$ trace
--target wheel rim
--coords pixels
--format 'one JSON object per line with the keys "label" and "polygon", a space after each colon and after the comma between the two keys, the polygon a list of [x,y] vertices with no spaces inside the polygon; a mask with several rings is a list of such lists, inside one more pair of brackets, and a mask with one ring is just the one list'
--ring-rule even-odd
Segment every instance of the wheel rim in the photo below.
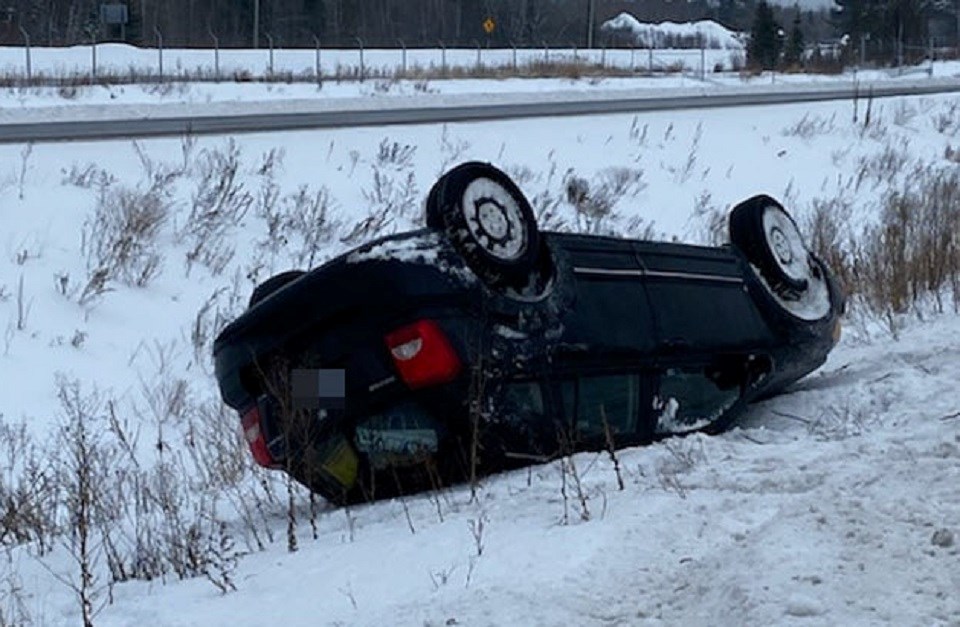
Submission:
{"label": "wheel rim", "polygon": [[471,236],[487,253],[496,258],[509,261],[519,259],[526,250],[526,227],[522,211],[517,200],[504,186],[488,178],[478,178],[469,184],[463,194],[462,205],[466,224]]}
{"label": "wheel rim", "polygon": [[505,208],[494,199],[490,198],[482,198],[478,203],[476,210],[478,222],[481,229],[491,237],[500,241],[509,234],[509,222],[505,213]]}
{"label": "wheel rim", "polygon": [[763,216],[763,225],[769,247],[776,263],[785,276],[796,281],[809,280],[811,274],[807,258],[807,251],[798,229],[786,213],[777,207],[771,205],[765,209]]}
{"label": "wheel rim", "polygon": [[771,242],[773,250],[781,264],[788,265],[792,263],[793,259],[793,252],[790,247],[785,235],[779,227],[773,227],[771,234]]}

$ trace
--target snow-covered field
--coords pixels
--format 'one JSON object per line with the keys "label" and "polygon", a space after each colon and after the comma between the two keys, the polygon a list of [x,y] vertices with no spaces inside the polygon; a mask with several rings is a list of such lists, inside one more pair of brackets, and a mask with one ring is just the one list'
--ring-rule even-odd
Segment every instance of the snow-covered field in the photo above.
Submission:
{"label": "snow-covered field", "polygon": [[[960,315],[907,316],[895,341],[884,323],[854,311],[846,335],[825,367],[784,396],[755,406],[736,431],[717,437],[698,436],[622,452],[626,490],[618,492],[612,467],[603,455],[575,456],[587,503],[562,499],[560,463],[484,480],[475,501],[467,488],[345,510],[320,507],[313,519],[306,494],[292,490],[296,521],[289,525],[287,487],[278,477],[255,470],[238,440],[235,417],[220,411],[208,353],[216,329],[241,309],[256,281],[293,266],[309,267],[372,236],[420,224],[419,203],[437,174],[462,159],[487,159],[511,171],[552,228],[575,228],[577,218],[564,200],[564,180],[574,174],[617,191],[616,213],[599,230],[706,242],[709,217],[754,193],[778,195],[802,222],[817,200],[846,199],[860,224],[875,218],[881,196],[910,183],[914,162],[956,168],[945,156],[960,136],[960,112],[954,95],[876,100],[864,127],[865,101],[850,102],[433,126],[262,134],[223,138],[0,146],[0,427],[0,545],[0,624],[71,625],[79,623],[76,533],[18,546],[8,530],[12,487],[23,477],[71,477],[62,434],[78,404],[109,450],[103,492],[134,477],[166,487],[136,506],[119,500],[115,520],[94,530],[92,601],[96,625],[430,624],[960,625],[960,420],[955,391],[960,369]],[[155,228],[144,230],[126,274],[117,271],[98,284],[95,271],[117,259],[98,245],[123,206],[154,208]],[[152,577],[110,586],[109,544]],[[203,548],[191,579],[153,552],[184,546]],[[226,457],[213,478],[203,459],[221,433]],[[69,490],[47,504],[61,523],[69,521]],[[309,242],[302,220],[328,225]],[[868,164],[898,157],[904,161],[890,172]],[[299,550],[287,552],[291,532]],[[27,439],[44,454],[32,457]]]}

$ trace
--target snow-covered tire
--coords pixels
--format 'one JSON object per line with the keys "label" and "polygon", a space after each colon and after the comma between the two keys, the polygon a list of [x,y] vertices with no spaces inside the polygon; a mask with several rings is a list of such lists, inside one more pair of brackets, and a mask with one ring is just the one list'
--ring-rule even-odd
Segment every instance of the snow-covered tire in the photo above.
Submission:
{"label": "snow-covered tire", "polygon": [[287,284],[303,275],[305,271],[299,270],[289,270],[273,276],[257,286],[254,290],[251,296],[248,305],[248,309],[253,307],[268,296],[282,287]]}
{"label": "snow-covered tire", "polygon": [[757,195],[739,204],[731,211],[729,225],[731,242],[740,249],[766,280],[769,286],[783,298],[796,299],[808,288],[810,279],[820,272],[805,245],[796,224],[780,203],[767,195]]}
{"label": "snow-covered tire", "polygon": [[757,195],[739,204],[732,210],[729,220],[729,231],[731,243],[741,251],[779,305],[795,317],[810,321],[822,318],[830,312],[830,291],[822,264],[808,249],[795,222],[779,202],[766,195]]}
{"label": "snow-covered tire", "polygon": [[523,193],[508,175],[490,164],[479,162],[467,162],[459,165],[443,175],[430,190],[425,207],[427,225],[444,233],[463,257],[469,267],[487,284],[498,287],[527,284],[531,273],[536,271],[543,251],[533,209]]}

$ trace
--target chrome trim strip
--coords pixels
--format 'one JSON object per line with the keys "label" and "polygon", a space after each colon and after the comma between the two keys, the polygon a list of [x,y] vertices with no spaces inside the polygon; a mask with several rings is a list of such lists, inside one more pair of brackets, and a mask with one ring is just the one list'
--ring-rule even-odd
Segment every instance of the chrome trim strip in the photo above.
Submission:
{"label": "chrome trim strip", "polygon": [[712,275],[693,273],[672,272],[660,271],[646,271],[644,275],[659,278],[676,278],[711,281],[718,282],[740,284],[744,283],[744,279],[737,277],[733,277],[718,275]]}
{"label": "chrome trim strip", "polygon": [[597,275],[624,276],[636,276],[640,277],[644,276],[645,272],[639,269],[612,269],[604,268],[582,267],[574,267],[574,273]]}
{"label": "chrome trim strip", "polygon": [[382,388],[396,381],[396,376],[390,376],[378,382],[371,384],[368,388],[368,392],[373,392]]}
{"label": "chrome trim strip", "polygon": [[709,281],[724,283],[743,284],[744,280],[739,277],[735,277],[694,273],[672,272],[666,271],[648,271],[640,269],[621,269],[586,267],[574,267],[574,272],[578,274],[592,275],[649,277],[658,278],[672,278]]}

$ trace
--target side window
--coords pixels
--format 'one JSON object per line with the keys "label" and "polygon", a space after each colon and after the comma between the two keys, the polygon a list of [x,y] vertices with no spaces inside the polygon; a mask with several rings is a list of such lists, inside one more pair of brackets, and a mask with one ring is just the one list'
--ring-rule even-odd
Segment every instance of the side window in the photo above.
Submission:
{"label": "side window", "polygon": [[639,402],[640,378],[638,374],[620,374],[618,375],[584,376],[574,380],[561,383],[561,395],[565,413],[571,421],[575,437],[579,440],[585,440],[605,442],[607,427],[615,441],[620,437],[636,435],[639,410]]}
{"label": "side window", "polygon": [[719,418],[735,404],[741,393],[739,385],[730,381],[731,377],[715,368],[671,368],[662,373],[658,394],[654,395],[653,404],[654,414],[656,418],[655,431],[661,434],[684,433],[705,427]]}

